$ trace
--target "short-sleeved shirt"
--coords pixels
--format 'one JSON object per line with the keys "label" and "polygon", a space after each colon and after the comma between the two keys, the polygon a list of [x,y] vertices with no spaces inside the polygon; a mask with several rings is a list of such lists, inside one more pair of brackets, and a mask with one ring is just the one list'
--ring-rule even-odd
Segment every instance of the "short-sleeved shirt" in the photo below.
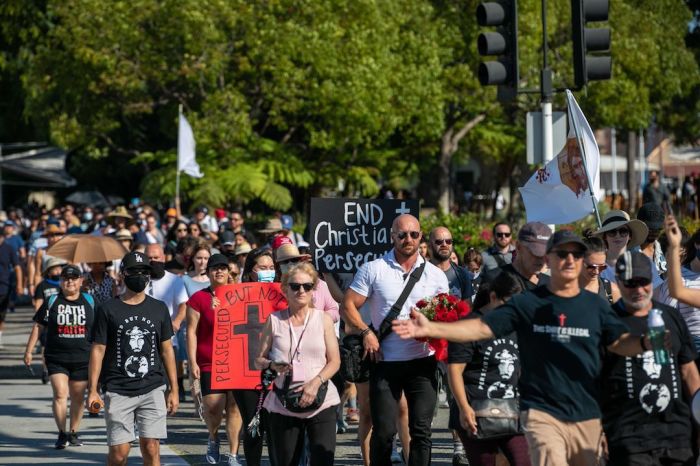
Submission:
{"label": "short-sleeved shirt", "polygon": [[184,275],[182,278],[187,294],[190,298],[198,291],[206,288],[210,286],[210,282],[208,279],[205,281],[197,281],[188,275]]}
{"label": "short-sleeved shirt", "polygon": [[[146,294],[161,301],[167,306],[171,319],[176,315],[179,305],[187,302],[188,296],[182,278],[170,272],[166,271],[164,276],[160,279],[156,280],[151,280],[146,289]],[[177,340],[173,338],[173,345],[177,347]]]}
{"label": "short-sleeved shirt", "polygon": [[60,289],[59,282],[47,279],[43,279],[37,286],[33,297],[35,300],[40,299],[44,301],[48,301],[51,296],[56,295],[60,293]]}
{"label": "short-sleeved shirt", "polygon": [[[381,323],[401,294],[410,274],[425,261],[426,263],[424,271],[405,302],[397,319],[409,319],[410,311],[419,300],[449,291],[447,279],[443,271],[419,256],[412,270],[406,273],[396,260],[393,249],[380,258],[364,264],[357,272],[350,288],[357,293],[367,298],[372,324],[375,329],[379,329]],[[433,353],[428,344],[414,340],[402,340],[393,332],[382,340],[381,345],[384,361],[403,361],[427,357]]]}
{"label": "short-sleeved shirt", "polygon": [[[671,334],[671,364],[662,366],[655,363],[652,350],[633,357],[626,357],[606,352],[603,359],[601,408],[603,412],[603,422],[610,448],[625,453],[637,453],[659,448],[690,448],[692,431],[689,408],[683,397],[683,384],[680,368],[684,364],[693,363],[697,355],[688,329],[678,310],[654,301],[652,306],[661,310],[666,330]],[[636,317],[626,311],[623,301],[619,300],[613,307],[620,319],[629,326],[633,333],[640,334],[648,332],[647,317]]]}
{"label": "short-sleeved shirt", "polygon": [[11,268],[12,269],[19,264],[18,254],[7,242],[3,242],[0,246],[0,295],[5,295],[9,292]]}
{"label": "short-sleeved shirt", "polygon": [[197,364],[202,372],[211,372],[214,327],[215,323],[215,313],[212,307],[212,290],[208,287],[194,293],[186,304],[199,314],[199,318],[196,335],[197,339],[196,358]]}
{"label": "short-sleeved shirt", "polygon": [[24,242],[20,236],[18,235],[13,235],[11,236],[6,238],[5,241],[6,242],[11,246],[14,251],[14,252],[19,253],[20,249],[24,246]]}
{"label": "short-sleeved shirt", "polygon": [[[517,341],[517,336],[515,332],[500,338],[467,343],[448,343],[448,364],[463,363],[467,365],[463,373],[464,384],[470,400],[475,399],[505,399],[518,397],[518,380],[521,372],[519,351]],[[482,311],[477,309],[466,318],[481,318],[486,314]]]}
{"label": "short-sleeved shirt", "polygon": [[119,298],[114,298],[98,305],[95,313],[94,342],[106,346],[101,375],[102,384],[106,390],[127,396],[135,396],[145,394],[166,383],[165,369],[161,359],[160,350],[160,343],[174,336],[169,311],[162,301],[146,296],[143,302],[135,305],[126,304]]}
{"label": "short-sleeved shirt", "polygon": [[516,331],[521,357],[522,373],[519,384],[522,409],[537,409],[548,413],[562,421],[577,422],[601,417],[598,404],[599,396],[600,355],[601,345],[608,346],[629,330],[627,326],[619,320],[608,303],[598,295],[584,290],[574,297],[568,298],[555,295],[545,285],[512,297],[506,304],[484,316],[483,320],[491,329],[497,339]]}
{"label": "short-sleeved shirt", "polygon": [[50,299],[46,299],[34,316],[33,320],[47,328],[47,337],[44,355],[47,362],[60,363],[89,363],[90,343],[94,320],[94,311],[92,306],[82,294],[76,300],[68,300],[60,292],[49,307]]}

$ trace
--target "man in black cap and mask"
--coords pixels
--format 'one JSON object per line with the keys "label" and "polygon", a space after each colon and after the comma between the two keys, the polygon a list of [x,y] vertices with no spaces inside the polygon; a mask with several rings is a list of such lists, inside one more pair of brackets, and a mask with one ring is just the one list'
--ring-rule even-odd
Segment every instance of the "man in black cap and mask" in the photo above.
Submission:
{"label": "man in black cap and mask", "polygon": [[168,310],[164,303],[146,295],[145,290],[151,279],[151,266],[148,257],[142,253],[135,251],[125,255],[121,263],[121,275],[126,288],[122,294],[99,305],[96,310],[92,345],[90,357],[87,405],[102,404],[98,383],[102,383],[106,403],[105,418],[109,453],[107,465],[126,464],[131,442],[135,440],[134,426],[138,426],[140,448],[145,464],[160,464],[159,440],[167,438],[166,413],[174,414],[178,410],[179,401],[177,392],[173,390],[166,392],[166,381],[172,389],[177,386],[174,352],[171,341],[173,327]]}

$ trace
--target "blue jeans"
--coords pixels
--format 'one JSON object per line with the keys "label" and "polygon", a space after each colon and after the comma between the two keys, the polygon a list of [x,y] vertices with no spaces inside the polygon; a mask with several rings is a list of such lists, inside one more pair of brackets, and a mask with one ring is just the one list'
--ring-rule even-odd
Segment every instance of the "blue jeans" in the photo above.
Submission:
{"label": "blue jeans", "polygon": [[402,393],[406,396],[409,414],[409,428],[411,439],[408,466],[426,466],[430,464],[432,443],[431,438],[431,427],[434,409],[437,400],[436,361],[433,356],[409,361],[391,362],[380,362],[373,365],[370,375],[369,388],[371,414],[373,426],[370,442],[370,460],[372,466],[391,466],[392,441],[397,431],[396,422],[399,401]]}

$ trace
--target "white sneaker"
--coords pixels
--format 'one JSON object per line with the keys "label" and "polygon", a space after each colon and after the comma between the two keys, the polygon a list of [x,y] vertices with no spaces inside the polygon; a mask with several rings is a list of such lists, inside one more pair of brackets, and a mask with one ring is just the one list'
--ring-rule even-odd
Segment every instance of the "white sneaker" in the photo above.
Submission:
{"label": "white sneaker", "polygon": [[392,449],[391,458],[391,463],[394,464],[403,464],[403,458],[401,454],[397,449]]}
{"label": "white sneaker", "polygon": [[227,465],[230,466],[242,466],[240,462],[238,462],[237,457],[238,456],[232,455],[228,455],[228,460]]}

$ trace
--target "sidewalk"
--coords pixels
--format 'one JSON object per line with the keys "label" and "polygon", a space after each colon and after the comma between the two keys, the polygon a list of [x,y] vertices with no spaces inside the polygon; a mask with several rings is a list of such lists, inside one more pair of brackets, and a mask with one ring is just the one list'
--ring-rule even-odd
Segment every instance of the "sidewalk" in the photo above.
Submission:
{"label": "sidewalk", "polygon": [[[32,376],[24,365],[22,359],[31,324],[33,313],[30,308],[22,308],[13,313],[8,313],[3,338],[4,349],[0,349],[0,464],[59,464],[88,465],[105,464],[107,451],[104,417],[94,418],[84,417],[80,430],[84,445],[80,447],[68,447],[63,450],[56,450],[52,447],[58,435],[51,411],[52,393],[50,385],[43,385],[40,380],[41,370],[40,357],[35,357],[34,371],[36,375]],[[161,464],[174,466],[189,465],[181,458],[167,445],[161,445]],[[137,445],[131,449],[129,465],[143,465]]]}

